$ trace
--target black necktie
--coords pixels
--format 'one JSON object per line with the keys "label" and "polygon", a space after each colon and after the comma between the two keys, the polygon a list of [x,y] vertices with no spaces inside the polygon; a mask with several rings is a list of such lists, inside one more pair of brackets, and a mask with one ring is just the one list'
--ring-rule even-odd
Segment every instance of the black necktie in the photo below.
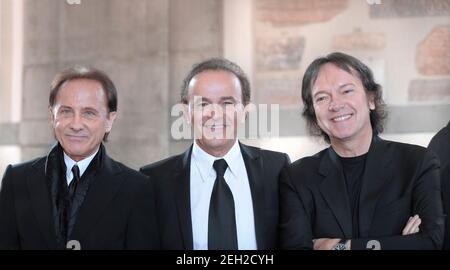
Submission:
{"label": "black necktie", "polygon": [[78,184],[80,180],[80,174],[79,167],[75,164],[72,168],[73,178],[69,185],[69,195],[71,199],[72,199],[74,195]]}
{"label": "black necktie", "polygon": [[224,178],[224,174],[228,166],[224,159],[219,159],[214,162],[213,166],[217,174],[212,193],[209,210],[208,237],[208,250],[238,250],[235,214],[235,209],[233,196],[231,191]]}

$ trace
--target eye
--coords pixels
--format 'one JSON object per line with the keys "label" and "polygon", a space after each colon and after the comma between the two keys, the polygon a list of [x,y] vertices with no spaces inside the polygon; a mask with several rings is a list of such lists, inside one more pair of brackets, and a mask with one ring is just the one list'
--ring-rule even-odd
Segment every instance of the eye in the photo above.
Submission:
{"label": "eye", "polygon": [[325,95],[321,95],[323,96],[317,96],[315,100],[316,103],[320,103],[326,101],[328,97]]}
{"label": "eye", "polygon": [[194,106],[194,107],[203,108],[207,106],[209,104],[206,102],[198,102],[200,103],[196,103]]}
{"label": "eye", "polygon": [[68,108],[63,108],[59,110],[59,114],[63,116],[67,116],[71,114],[72,112],[73,111]]}
{"label": "eye", "polygon": [[354,91],[353,89],[347,89],[343,91],[344,94],[348,94]]}
{"label": "eye", "polygon": [[91,117],[93,117],[97,114],[93,111],[87,111],[83,112],[83,115],[90,118]]}
{"label": "eye", "polygon": [[207,102],[197,102],[199,103],[194,103],[193,108],[198,110],[202,110],[207,106],[210,104]]}

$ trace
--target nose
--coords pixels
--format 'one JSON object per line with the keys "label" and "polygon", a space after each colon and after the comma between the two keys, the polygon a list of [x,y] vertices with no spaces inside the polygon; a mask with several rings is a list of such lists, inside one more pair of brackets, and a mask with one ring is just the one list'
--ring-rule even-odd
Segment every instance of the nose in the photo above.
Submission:
{"label": "nose", "polygon": [[329,108],[327,108],[331,111],[337,111],[341,110],[344,106],[344,102],[342,102],[342,100],[337,97],[332,97],[332,98],[329,104]]}
{"label": "nose", "polygon": [[204,115],[209,118],[213,118],[221,117],[223,113],[223,108],[218,104],[209,104],[204,110]]}
{"label": "nose", "polygon": [[83,129],[83,123],[81,115],[79,113],[75,113],[70,122],[70,128],[75,131],[79,131]]}

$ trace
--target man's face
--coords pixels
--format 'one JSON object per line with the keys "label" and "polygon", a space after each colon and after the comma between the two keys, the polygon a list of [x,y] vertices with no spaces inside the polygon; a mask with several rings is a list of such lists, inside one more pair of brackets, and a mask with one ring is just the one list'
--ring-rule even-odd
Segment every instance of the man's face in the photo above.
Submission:
{"label": "man's face", "polygon": [[94,80],[86,79],[74,79],[63,83],[56,97],[54,106],[49,108],[51,116],[51,123],[56,137],[67,155],[76,161],[82,160],[95,152],[101,143],[106,132],[110,132],[116,116],[116,112],[108,112],[106,95],[100,83]]}
{"label": "man's face", "polygon": [[355,140],[359,141],[372,135],[372,129],[370,121],[370,109],[375,109],[375,105],[372,97],[367,96],[361,81],[355,72],[349,73],[330,63],[322,66],[315,82],[312,88],[312,94],[315,113],[317,122],[320,127],[330,138],[331,144]]}
{"label": "man's face", "polygon": [[239,79],[233,74],[225,71],[207,70],[198,74],[191,79],[188,90],[189,100],[189,118],[193,125],[195,138],[199,146],[208,153],[226,153],[233,145],[237,136],[237,126],[245,117],[244,108],[242,102],[242,92]]}

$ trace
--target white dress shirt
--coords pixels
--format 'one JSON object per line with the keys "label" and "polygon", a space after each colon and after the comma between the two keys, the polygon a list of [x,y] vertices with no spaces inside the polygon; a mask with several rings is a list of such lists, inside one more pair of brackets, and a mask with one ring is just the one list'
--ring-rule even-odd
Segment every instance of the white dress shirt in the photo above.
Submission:
{"label": "white dress shirt", "polygon": [[64,152],[64,160],[66,167],[66,175],[67,185],[69,186],[70,183],[73,179],[72,167],[76,164],[79,168],[80,174],[80,178],[84,173],[91,162],[99,150],[98,148],[93,154],[84,159],[77,162],[73,160]]}
{"label": "white dress shirt", "polygon": [[208,250],[208,231],[209,209],[210,201],[213,188],[216,177],[216,173],[213,167],[214,160],[224,158],[228,165],[224,177],[233,195],[235,207],[236,227],[237,231],[238,249],[243,250],[257,250],[252,198],[247,172],[238,141],[236,140],[235,144],[225,156],[220,158],[212,156],[204,151],[194,141],[191,158],[190,173],[191,216],[192,217],[193,245],[194,250]]}

